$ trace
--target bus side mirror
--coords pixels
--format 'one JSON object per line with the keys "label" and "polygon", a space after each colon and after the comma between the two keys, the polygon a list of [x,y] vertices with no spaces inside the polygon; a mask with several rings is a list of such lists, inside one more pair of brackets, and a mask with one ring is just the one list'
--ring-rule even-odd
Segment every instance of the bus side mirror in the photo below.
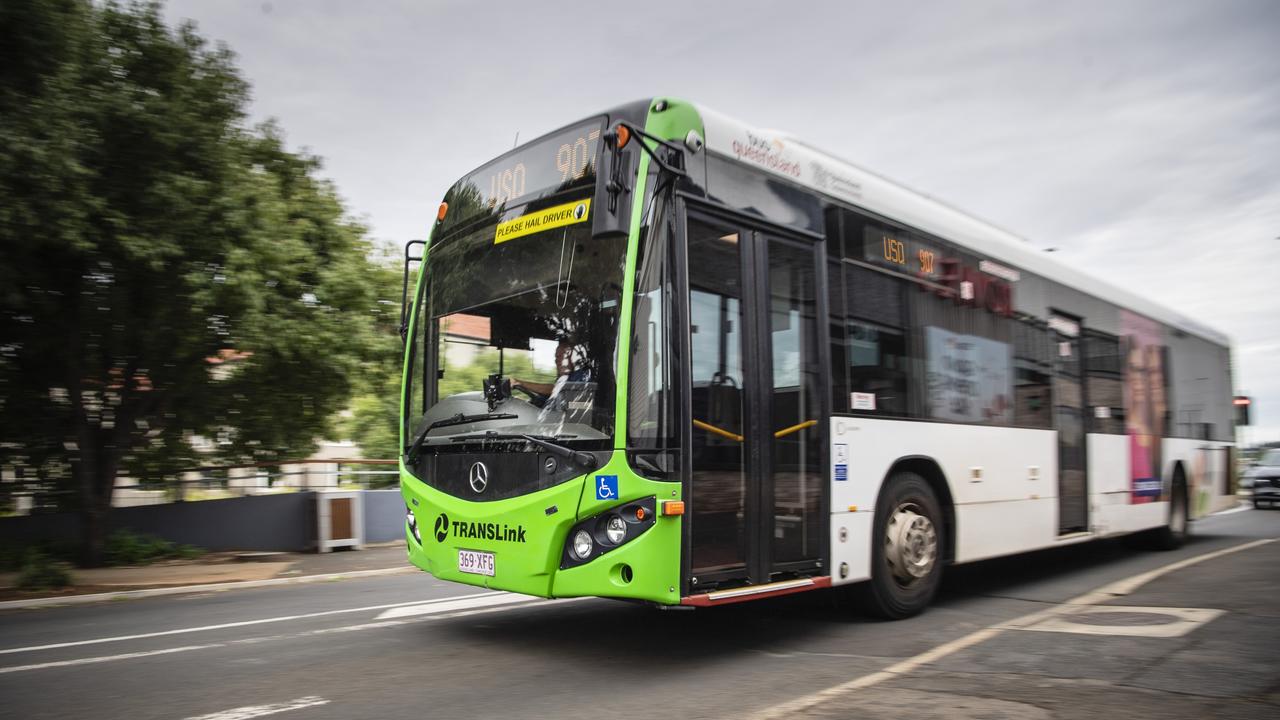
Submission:
{"label": "bus side mirror", "polygon": [[399,330],[402,342],[407,342],[409,309],[408,290],[408,282],[411,263],[423,261],[423,252],[414,257],[411,250],[415,246],[421,246],[425,253],[426,240],[410,240],[405,247],[402,283],[402,295]]}
{"label": "bus side mirror", "polygon": [[629,232],[634,178],[635,172],[630,159],[639,152],[645,152],[661,172],[676,177],[687,177],[686,153],[694,148],[702,149],[702,138],[693,132],[683,144],[668,141],[649,134],[635,125],[625,121],[618,121],[603,136],[606,151],[601,154],[597,171],[597,198],[604,199],[604,210],[596,212],[592,229],[594,235]]}
{"label": "bus side mirror", "polygon": [[630,224],[634,175],[632,159],[637,144],[625,125],[617,124],[603,135],[604,151],[600,154],[597,171],[597,192],[598,204],[593,208],[592,231],[594,236],[613,234],[628,234]]}

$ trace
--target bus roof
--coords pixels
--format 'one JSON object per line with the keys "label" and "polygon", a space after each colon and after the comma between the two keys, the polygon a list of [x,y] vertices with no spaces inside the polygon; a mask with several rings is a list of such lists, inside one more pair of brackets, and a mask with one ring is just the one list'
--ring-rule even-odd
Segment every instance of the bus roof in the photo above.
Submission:
{"label": "bus roof", "polygon": [[1031,246],[1030,241],[933,198],[811,146],[783,132],[752,127],[701,105],[695,105],[703,121],[708,151],[779,176],[800,185],[965,246],[1000,261],[1060,283],[1217,344],[1230,345],[1228,336],[1123,288],[1104,282]]}

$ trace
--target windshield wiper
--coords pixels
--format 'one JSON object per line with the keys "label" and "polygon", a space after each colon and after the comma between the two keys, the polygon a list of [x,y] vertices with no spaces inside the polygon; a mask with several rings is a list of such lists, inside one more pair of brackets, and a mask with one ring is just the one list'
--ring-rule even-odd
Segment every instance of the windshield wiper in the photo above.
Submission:
{"label": "windshield wiper", "polygon": [[512,419],[518,418],[518,415],[510,413],[483,413],[468,415],[459,412],[458,414],[432,423],[427,427],[424,433],[440,427],[446,427],[487,420]]}
{"label": "windshield wiper", "polygon": [[434,429],[488,420],[513,419],[519,418],[516,414],[508,413],[484,413],[468,415],[461,413],[453,416],[433,422],[420,432],[406,454],[406,464],[411,464],[415,461],[428,434]]}
{"label": "windshield wiper", "polygon": [[[479,440],[508,440],[521,439],[543,448],[556,455],[574,462],[586,468],[593,468],[595,464],[595,457],[587,452],[579,451],[551,441],[555,438],[519,433],[511,433],[507,434],[492,431],[482,434],[478,434],[455,436],[450,439],[456,441]],[[561,437],[574,437],[572,436],[557,436]]]}

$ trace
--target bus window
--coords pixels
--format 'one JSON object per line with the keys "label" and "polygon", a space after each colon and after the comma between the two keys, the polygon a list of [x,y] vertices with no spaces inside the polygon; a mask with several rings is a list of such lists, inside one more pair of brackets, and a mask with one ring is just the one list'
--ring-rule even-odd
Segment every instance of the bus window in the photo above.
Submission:
{"label": "bus window", "polygon": [[627,445],[632,450],[654,450],[634,455],[636,469],[649,476],[659,478],[671,477],[676,470],[674,455],[661,451],[674,450],[678,444],[678,430],[675,419],[678,398],[674,390],[672,350],[672,285],[669,251],[674,232],[674,218],[668,204],[659,199],[653,226],[646,228],[641,238],[636,275],[629,371]]}
{"label": "bus window", "polygon": [[1014,423],[1019,426],[1041,428],[1053,428],[1051,396],[1053,361],[1053,347],[1045,322],[1025,316],[1015,323],[1015,358]]}
{"label": "bus window", "polygon": [[845,269],[847,312],[844,353],[848,369],[849,393],[858,399],[851,403],[853,412],[873,412],[880,415],[904,417],[909,415],[908,375],[909,367],[904,326],[902,281],[861,266],[847,265]]}
{"label": "bus window", "polygon": [[919,358],[923,365],[923,414],[931,418],[956,422],[998,425],[1011,425],[1014,418],[1013,377],[1012,366],[1013,354],[1012,319],[980,307],[970,307],[933,293],[909,293],[909,315],[914,326],[913,357]]}
{"label": "bus window", "polygon": [[1124,434],[1125,422],[1122,382],[1122,366],[1119,340],[1116,336],[1086,328],[1083,337],[1083,344],[1085,384],[1085,397],[1091,409],[1087,414],[1089,432],[1098,433]]}

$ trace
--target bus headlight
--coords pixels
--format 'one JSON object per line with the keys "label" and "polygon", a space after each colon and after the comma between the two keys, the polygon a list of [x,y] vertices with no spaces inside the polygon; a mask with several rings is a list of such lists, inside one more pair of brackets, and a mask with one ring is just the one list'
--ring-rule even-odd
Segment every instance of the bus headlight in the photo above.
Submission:
{"label": "bus headlight", "polygon": [[621,544],[625,539],[627,530],[626,523],[620,515],[613,515],[608,518],[605,529],[607,538],[610,543],[616,545]]}
{"label": "bus headlight", "polygon": [[605,509],[594,515],[582,519],[569,529],[561,553],[560,569],[569,569],[586,564],[605,554],[616,551],[637,539],[656,524],[656,497],[650,496]]}
{"label": "bus headlight", "polygon": [[585,530],[578,530],[574,537],[572,545],[572,552],[578,560],[584,560],[590,556],[594,544],[590,534]]}

